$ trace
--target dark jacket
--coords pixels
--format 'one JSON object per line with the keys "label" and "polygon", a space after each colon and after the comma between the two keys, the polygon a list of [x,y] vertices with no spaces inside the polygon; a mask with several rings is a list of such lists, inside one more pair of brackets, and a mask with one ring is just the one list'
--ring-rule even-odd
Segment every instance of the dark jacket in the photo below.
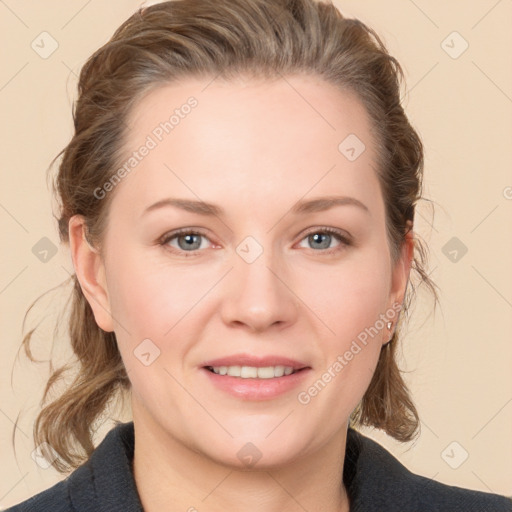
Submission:
{"label": "dark jacket", "polygon": [[[512,512],[512,499],[493,494],[446,485],[412,473],[378,443],[349,427],[348,432],[343,478],[350,498],[352,512]],[[132,472],[132,465],[134,449],[134,431],[133,422],[117,424],[94,451],[89,460],[56,485],[9,509],[5,512],[142,512],[142,508]]]}

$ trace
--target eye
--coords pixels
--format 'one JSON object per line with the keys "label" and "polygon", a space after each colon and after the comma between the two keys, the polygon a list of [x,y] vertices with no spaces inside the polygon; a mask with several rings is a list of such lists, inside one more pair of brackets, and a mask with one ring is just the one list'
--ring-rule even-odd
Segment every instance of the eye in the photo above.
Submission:
{"label": "eye", "polygon": [[[160,245],[170,249],[173,252],[186,257],[197,255],[200,251],[208,248],[211,243],[205,233],[191,228],[184,228],[164,235],[159,241]],[[323,254],[329,254],[337,252],[353,244],[351,238],[346,232],[332,228],[325,227],[310,230],[301,241],[301,247],[304,247],[304,242],[310,245],[314,252],[320,252]],[[337,245],[332,246],[332,242],[337,242]]]}
{"label": "eye", "polygon": [[171,248],[172,252],[176,252],[181,254],[185,253],[191,253],[192,256],[194,252],[208,248],[208,244],[205,240],[209,240],[204,233],[188,228],[184,228],[164,235],[159,241],[160,245]]}
{"label": "eye", "polygon": [[[309,244],[313,249],[317,249],[326,254],[330,254],[342,250],[346,247],[351,245],[350,237],[343,231],[332,228],[319,228],[309,231],[303,239],[302,238],[301,244],[305,243]],[[338,243],[332,248],[331,244],[334,241]]]}

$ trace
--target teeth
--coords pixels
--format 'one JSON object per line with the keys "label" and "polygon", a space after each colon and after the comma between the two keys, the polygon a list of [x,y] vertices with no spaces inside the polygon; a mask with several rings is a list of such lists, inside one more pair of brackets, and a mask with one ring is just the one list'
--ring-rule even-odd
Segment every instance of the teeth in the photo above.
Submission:
{"label": "teeth", "polygon": [[221,375],[225,375],[243,378],[253,378],[268,379],[276,377],[280,377],[294,373],[293,368],[284,366],[257,367],[243,366],[221,366],[219,367],[211,367],[214,373]]}
{"label": "teeth", "polygon": [[242,366],[240,372],[240,377],[245,378],[257,378],[258,376],[258,370],[256,367],[252,367]]}
{"label": "teeth", "polygon": [[[227,375],[235,377],[240,377],[241,375],[241,367],[239,366],[229,366],[231,367],[227,367]],[[215,367],[214,370],[215,372]]]}

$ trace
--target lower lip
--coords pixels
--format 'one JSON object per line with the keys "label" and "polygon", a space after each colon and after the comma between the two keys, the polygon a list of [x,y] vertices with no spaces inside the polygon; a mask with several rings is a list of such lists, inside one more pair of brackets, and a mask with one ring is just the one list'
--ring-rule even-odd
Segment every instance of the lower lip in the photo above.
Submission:
{"label": "lower lip", "polygon": [[269,379],[247,378],[234,377],[226,375],[219,375],[205,368],[200,369],[206,373],[212,384],[223,391],[228,393],[238,398],[246,400],[262,400],[271,399],[290,391],[300,385],[309,373],[310,369],[306,368],[287,376],[277,377]]}

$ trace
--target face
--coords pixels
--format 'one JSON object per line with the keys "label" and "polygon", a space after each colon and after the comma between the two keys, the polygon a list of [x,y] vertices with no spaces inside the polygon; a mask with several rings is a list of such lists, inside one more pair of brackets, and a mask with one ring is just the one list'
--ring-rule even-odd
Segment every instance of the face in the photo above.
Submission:
{"label": "face", "polygon": [[392,263],[386,232],[384,203],[377,176],[375,145],[368,115],[357,97],[313,77],[297,76],[282,80],[258,82],[252,79],[225,82],[189,80],[152,90],[132,111],[128,124],[132,127],[125,144],[126,158],[135,157],[118,183],[107,185],[96,195],[113,194],[101,259],[95,259],[88,276],[83,272],[81,281],[100,327],[115,332],[132,387],[133,422],[215,461],[238,466],[244,465],[244,449],[262,454],[259,467],[277,465],[323,449],[346,431],[348,419],[370,383],[382,345],[392,336],[386,322],[396,322],[408,275],[410,252],[403,251],[400,261]]}

